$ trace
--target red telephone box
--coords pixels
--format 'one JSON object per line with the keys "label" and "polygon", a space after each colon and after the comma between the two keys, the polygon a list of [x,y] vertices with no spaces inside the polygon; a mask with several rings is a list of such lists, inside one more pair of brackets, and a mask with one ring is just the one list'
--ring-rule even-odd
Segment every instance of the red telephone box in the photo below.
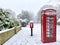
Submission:
{"label": "red telephone box", "polygon": [[42,10],[41,15],[42,13],[41,18],[41,40],[43,43],[56,42],[56,10],[52,9],[44,9],[46,10]]}

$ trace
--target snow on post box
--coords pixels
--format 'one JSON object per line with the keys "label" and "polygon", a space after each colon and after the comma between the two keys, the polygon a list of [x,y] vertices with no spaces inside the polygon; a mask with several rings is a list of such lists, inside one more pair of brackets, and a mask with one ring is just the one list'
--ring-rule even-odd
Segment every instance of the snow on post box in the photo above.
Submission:
{"label": "snow on post box", "polygon": [[42,10],[41,15],[42,13],[41,18],[41,40],[43,43],[56,42],[56,14],[57,16],[56,11],[55,9],[44,9],[46,10]]}

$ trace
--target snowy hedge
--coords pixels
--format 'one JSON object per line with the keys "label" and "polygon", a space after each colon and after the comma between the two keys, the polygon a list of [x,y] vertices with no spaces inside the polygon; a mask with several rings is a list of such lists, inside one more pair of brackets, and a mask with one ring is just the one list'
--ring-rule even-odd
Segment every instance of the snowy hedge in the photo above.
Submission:
{"label": "snowy hedge", "polygon": [[14,27],[15,26],[19,26],[19,22],[15,20],[15,19],[11,14],[11,13],[3,9],[0,9],[0,31],[3,29],[9,28],[7,29]]}

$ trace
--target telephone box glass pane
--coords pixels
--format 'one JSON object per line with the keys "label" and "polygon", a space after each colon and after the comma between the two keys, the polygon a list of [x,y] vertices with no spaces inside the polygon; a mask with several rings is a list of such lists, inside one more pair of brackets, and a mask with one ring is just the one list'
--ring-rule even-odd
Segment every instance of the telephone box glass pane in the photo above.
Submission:
{"label": "telephone box glass pane", "polygon": [[53,25],[54,21],[54,17],[52,16],[47,16],[47,21],[46,19],[47,24],[46,22],[47,27],[46,25],[47,30],[45,31],[47,31],[46,34],[47,39],[49,40],[53,39],[53,30],[54,26]]}

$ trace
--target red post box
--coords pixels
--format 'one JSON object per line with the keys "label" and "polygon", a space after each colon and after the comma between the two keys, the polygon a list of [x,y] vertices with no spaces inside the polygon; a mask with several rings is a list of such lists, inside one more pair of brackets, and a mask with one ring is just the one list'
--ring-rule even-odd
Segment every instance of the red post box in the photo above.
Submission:
{"label": "red post box", "polygon": [[34,25],[31,21],[30,26],[31,29],[32,27],[33,29]]}
{"label": "red post box", "polygon": [[41,15],[42,13],[41,18],[41,40],[43,43],[56,42],[56,10],[54,9],[44,9],[46,10],[42,10]]}
{"label": "red post box", "polygon": [[32,21],[30,24],[31,32],[31,36],[33,36],[33,29],[34,25]]}

